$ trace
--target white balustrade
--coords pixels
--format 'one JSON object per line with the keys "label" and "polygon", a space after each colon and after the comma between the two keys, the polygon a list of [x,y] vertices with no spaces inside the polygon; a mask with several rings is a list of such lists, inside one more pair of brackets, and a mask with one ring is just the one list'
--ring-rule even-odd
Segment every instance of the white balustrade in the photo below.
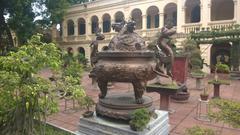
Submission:
{"label": "white balustrade", "polygon": [[182,26],[184,29],[184,33],[187,33],[200,31],[202,24],[200,23],[191,23],[189,24],[185,24]]}

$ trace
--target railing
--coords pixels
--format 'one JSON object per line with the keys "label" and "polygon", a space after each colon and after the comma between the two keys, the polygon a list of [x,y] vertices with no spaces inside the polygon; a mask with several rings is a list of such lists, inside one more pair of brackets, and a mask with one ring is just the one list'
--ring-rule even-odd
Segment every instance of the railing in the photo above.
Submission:
{"label": "railing", "polygon": [[111,38],[115,35],[117,34],[115,32],[111,33],[113,32],[109,33],[104,33],[105,39],[106,40],[111,40]]}
{"label": "railing", "polygon": [[79,41],[84,40],[86,40],[86,35],[78,35],[80,36],[76,36],[75,40]]}
{"label": "railing", "polygon": [[196,32],[199,31],[202,25],[201,23],[191,23],[189,24],[185,24],[182,26],[184,29],[184,33]]}
{"label": "railing", "polygon": [[146,37],[155,37],[158,32],[160,32],[160,28],[156,28],[152,29],[148,29],[145,31],[141,31],[144,32],[146,33]]}
{"label": "railing", "polygon": [[65,37],[65,40],[63,41],[75,41],[76,36],[69,36]]}
{"label": "railing", "polygon": [[225,20],[223,21],[215,21],[208,23],[208,25],[210,29],[211,30],[218,29],[222,29],[226,30],[232,28],[232,26],[237,22],[234,20]]}

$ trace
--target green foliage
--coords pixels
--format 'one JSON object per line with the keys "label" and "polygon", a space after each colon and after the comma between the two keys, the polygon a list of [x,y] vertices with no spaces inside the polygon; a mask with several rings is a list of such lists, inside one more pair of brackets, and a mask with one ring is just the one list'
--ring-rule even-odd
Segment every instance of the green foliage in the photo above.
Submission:
{"label": "green foliage", "polygon": [[48,81],[38,76],[37,73],[44,68],[48,67],[54,70],[59,70],[61,64],[60,55],[61,54],[55,45],[56,44],[50,43],[48,44],[40,42],[40,35],[35,35],[29,40],[27,44],[19,48],[17,52],[11,52],[6,56],[0,56],[0,100],[1,104],[0,109],[0,134],[8,135],[23,134],[34,134],[33,129],[34,124],[34,120],[45,120],[46,115],[57,111],[57,103],[54,97],[55,97],[53,89]]}
{"label": "green foliage", "polygon": [[78,61],[80,64],[87,65],[88,61],[88,60],[83,54],[79,53],[77,56]]}
{"label": "green foliage", "polygon": [[71,61],[68,65],[68,66],[63,69],[63,76],[71,76],[79,80],[80,81],[81,76],[82,78],[83,69],[83,65],[78,63],[77,61]]}
{"label": "green foliage", "polygon": [[143,131],[146,127],[150,120],[150,113],[147,109],[143,108],[141,109],[139,109],[135,110],[131,116],[131,119],[129,123],[131,128],[132,129],[136,131]]}
{"label": "green foliage", "polygon": [[181,54],[188,57],[189,59],[189,65],[192,71],[193,70],[197,70],[202,69],[203,64],[201,56],[201,52],[199,48],[198,49],[198,45],[194,40],[188,39],[187,39],[180,44],[183,46],[183,50],[182,50]]}
{"label": "green foliage", "polygon": [[81,102],[81,105],[87,109],[88,112],[92,106],[96,104],[95,103],[94,100],[90,97],[89,96],[85,96]]}
{"label": "green foliage", "polygon": [[195,33],[191,33],[191,39],[195,40],[197,43],[202,44],[211,44],[218,43],[235,42],[239,42],[240,40],[239,36],[240,34],[240,29],[239,24],[235,24],[237,25],[226,27],[221,27],[221,29],[214,29],[210,31],[209,30],[205,30]]}
{"label": "green foliage", "polygon": [[225,99],[214,99],[213,101],[212,99],[210,103],[212,107],[217,108],[218,111],[212,111],[212,109],[209,113],[209,117],[214,120],[217,121],[221,121],[225,123],[227,123],[236,128],[240,128],[240,103],[237,101],[233,101]]}
{"label": "green foliage", "polygon": [[215,131],[209,128],[203,128],[198,126],[194,126],[190,128],[188,128],[186,129],[185,134],[186,135],[216,135]]}
{"label": "green foliage", "polygon": [[[63,58],[64,62],[62,63],[64,63],[61,70],[61,76],[57,78],[55,78],[58,91],[62,94],[59,96],[61,96],[67,99],[72,99],[76,100],[80,103],[86,95],[84,90],[80,83],[83,72],[83,65],[79,63],[78,62],[75,57],[71,54],[65,54]],[[60,74],[59,72],[58,74]]]}
{"label": "green foliage", "polygon": [[[58,24],[62,22],[63,18],[63,16],[66,12],[66,10],[70,5],[69,0],[15,0],[1,0],[0,3],[0,52],[3,56],[3,52],[7,49],[7,51],[13,47],[13,38],[11,32],[13,32],[16,34],[18,42],[21,44],[19,45],[25,44],[30,37],[34,34],[35,34],[40,31],[39,30],[40,28],[43,32],[45,30],[54,24]],[[34,19],[39,16],[43,19],[34,21]],[[3,43],[4,38],[7,42],[3,44]],[[8,17],[7,19],[5,15],[9,16]]]}
{"label": "green foliage", "polygon": [[230,85],[230,84],[229,80],[224,80],[216,79],[218,80],[214,79],[212,80],[211,80],[207,83],[210,84],[217,84]]}
{"label": "green foliage", "polygon": [[40,126],[36,126],[36,131],[35,135],[42,135],[43,131],[42,133],[42,128],[44,128],[44,135],[75,135],[66,131],[64,131],[60,129],[54,127],[47,124],[46,123],[46,127],[45,125]]}
{"label": "green foliage", "polygon": [[206,73],[199,69],[195,69],[197,70],[192,70],[191,75],[194,77],[203,77],[207,74]]}
{"label": "green foliage", "polygon": [[230,71],[229,66],[225,64],[219,63],[217,63],[216,66],[216,71],[220,73],[229,73]]}

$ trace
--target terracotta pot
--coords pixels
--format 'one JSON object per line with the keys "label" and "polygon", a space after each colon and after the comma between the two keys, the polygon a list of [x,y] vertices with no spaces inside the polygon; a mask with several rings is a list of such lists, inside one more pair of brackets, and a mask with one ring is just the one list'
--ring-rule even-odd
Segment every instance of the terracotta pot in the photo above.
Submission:
{"label": "terracotta pot", "polygon": [[201,94],[200,95],[201,100],[206,101],[208,100],[209,95],[205,95]]}
{"label": "terracotta pot", "polygon": [[84,116],[82,117],[88,118],[93,116],[94,112],[92,111],[87,111],[82,114]]}

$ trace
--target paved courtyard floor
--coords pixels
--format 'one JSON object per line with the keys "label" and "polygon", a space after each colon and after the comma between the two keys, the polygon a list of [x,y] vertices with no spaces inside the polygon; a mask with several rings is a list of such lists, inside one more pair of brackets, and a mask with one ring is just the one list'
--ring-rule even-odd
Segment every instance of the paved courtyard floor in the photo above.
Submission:
{"label": "paved courtyard floor", "polygon": [[[206,127],[214,129],[218,135],[240,135],[240,129],[233,128],[227,125],[222,123],[208,122],[200,121],[195,119],[196,115],[196,112],[199,96],[202,91],[194,89],[195,85],[195,79],[189,77],[187,81],[187,87],[189,88],[190,96],[188,103],[180,103],[170,102],[170,108],[176,111],[174,114],[169,114],[170,124],[170,135],[184,135],[185,128],[189,128],[195,125],[198,125],[202,127]],[[59,127],[75,132],[78,128],[79,119],[84,111],[83,109],[74,109],[76,110],[71,109],[72,105],[72,101],[68,101],[68,107],[65,111],[65,103],[63,99],[59,101],[60,110],[59,112],[48,117],[47,121],[52,124],[56,125]],[[221,86],[221,97],[225,99],[229,99],[234,100],[240,102],[240,81],[231,80],[231,86]],[[91,79],[88,78],[88,73],[85,73],[82,79],[82,84],[85,89],[87,94],[92,97],[97,103],[98,97],[99,92],[98,88],[91,85]],[[131,84],[119,83],[114,83],[112,88],[107,92],[111,93],[131,91],[133,89]],[[155,93],[146,93],[146,95],[151,96],[157,109],[159,108],[160,96]],[[207,80],[213,78],[212,74],[203,80],[206,87],[207,85]],[[41,72],[46,78],[51,75],[47,72]],[[213,94],[213,89],[214,88],[210,87],[210,98]]]}

